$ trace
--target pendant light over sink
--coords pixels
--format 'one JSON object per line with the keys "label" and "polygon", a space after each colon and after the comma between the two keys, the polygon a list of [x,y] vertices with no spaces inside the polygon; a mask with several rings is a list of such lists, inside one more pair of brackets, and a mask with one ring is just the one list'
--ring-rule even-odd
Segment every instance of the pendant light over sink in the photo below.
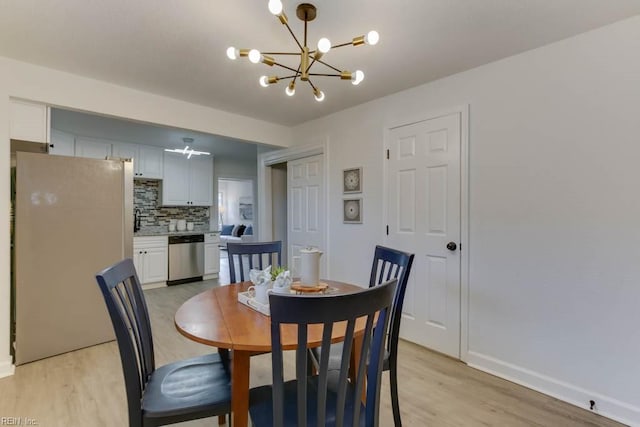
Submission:
{"label": "pendant light over sink", "polygon": [[180,153],[187,156],[187,158],[191,158],[192,155],[210,155],[210,152],[199,151],[195,150],[188,145],[192,144],[194,140],[193,138],[185,137],[182,139],[185,145],[185,147],[181,149],[180,148],[170,149],[166,149],[163,151],[169,152]]}

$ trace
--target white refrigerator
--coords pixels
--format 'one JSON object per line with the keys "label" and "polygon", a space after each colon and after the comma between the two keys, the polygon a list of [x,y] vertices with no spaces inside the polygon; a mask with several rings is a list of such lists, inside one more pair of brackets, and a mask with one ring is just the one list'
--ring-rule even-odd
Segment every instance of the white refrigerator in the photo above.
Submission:
{"label": "white refrigerator", "polygon": [[95,273],[124,258],[132,256],[133,222],[133,163],[120,160],[100,160],[21,152],[16,152],[14,262],[15,288],[15,361],[17,365],[112,340],[114,335],[103,298],[95,280]]}

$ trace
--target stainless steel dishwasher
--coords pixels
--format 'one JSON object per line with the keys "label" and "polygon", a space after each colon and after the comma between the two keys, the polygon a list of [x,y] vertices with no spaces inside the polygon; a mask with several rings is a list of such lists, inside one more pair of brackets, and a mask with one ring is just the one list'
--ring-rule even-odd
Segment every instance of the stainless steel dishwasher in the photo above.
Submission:
{"label": "stainless steel dishwasher", "polygon": [[204,234],[192,234],[186,235],[169,236],[169,267],[168,272],[169,276],[168,285],[174,285],[201,280],[204,273]]}

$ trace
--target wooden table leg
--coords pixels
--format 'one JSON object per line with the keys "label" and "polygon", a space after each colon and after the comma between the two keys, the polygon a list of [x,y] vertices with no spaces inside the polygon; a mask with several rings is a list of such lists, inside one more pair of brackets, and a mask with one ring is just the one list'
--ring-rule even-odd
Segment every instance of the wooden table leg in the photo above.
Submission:
{"label": "wooden table leg", "polygon": [[[362,349],[364,337],[361,335],[354,338],[353,341],[350,361],[349,370],[349,377],[353,385],[356,383]],[[366,375],[365,377],[365,381],[363,385],[362,396],[363,404],[366,400]]]}
{"label": "wooden table leg", "polygon": [[249,351],[234,350],[232,358],[232,370],[231,374],[232,384],[232,395],[231,400],[232,416],[233,420],[232,425],[235,427],[248,427],[249,393],[250,354]]}
{"label": "wooden table leg", "polygon": [[363,341],[363,336],[358,336],[353,339],[350,361],[349,370],[349,378],[354,385],[356,380],[360,360]]}

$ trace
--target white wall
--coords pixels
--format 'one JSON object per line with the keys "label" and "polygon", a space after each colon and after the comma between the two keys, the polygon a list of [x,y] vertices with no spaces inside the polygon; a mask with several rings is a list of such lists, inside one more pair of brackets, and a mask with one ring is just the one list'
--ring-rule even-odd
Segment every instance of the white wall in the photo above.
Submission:
{"label": "white wall", "polygon": [[23,98],[65,108],[81,110],[142,121],[221,135],[283,147],[289,146],[291,141],[291,128],[225,112],[206,107],[131,89],[9,59],[0,57],[0,225],[0,269],[0,377],[12,372],[9,350],[10,285],[9,244],[9,187],[9,97]]}
{"label": "white wall", "polygon": [[[640,105],[640,16],[341,112],[294,128],[294,140],[304,145],[309,135],[326,135],[329,141],[330,239],[327,254],[333,279],[366,282],[374,245],[383,241],[383,137],[385,126],[425,116],[428,112],[470,104],[470,241],[466,243],[469,265],[469,363],[587,408],[593,398],[600,413],[634,424],[640,424],[640,311],[637,307],[640,296]],[[359,226],[341,224],[341,169],[364,166],[364,224]]]}

